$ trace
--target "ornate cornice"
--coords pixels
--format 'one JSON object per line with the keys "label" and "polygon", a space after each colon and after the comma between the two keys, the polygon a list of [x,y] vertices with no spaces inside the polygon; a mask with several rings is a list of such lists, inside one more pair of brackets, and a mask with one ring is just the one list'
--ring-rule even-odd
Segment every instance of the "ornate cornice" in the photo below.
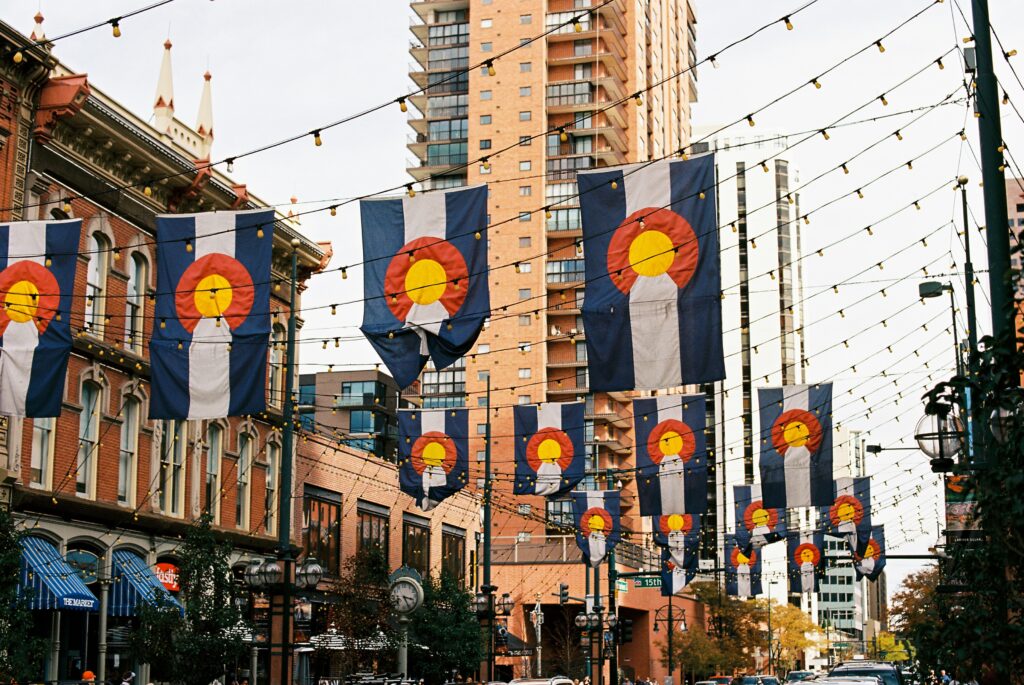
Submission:
{"label": "ornate cornice", "polygon": [[77,74],[51,78],[41,90],[35,114],[35,127],[33,132],[37,141],[47,143],[52,139],[54,128],[60,119],[71,117],[78,113],[86,103],[90,93],[86,74]]}

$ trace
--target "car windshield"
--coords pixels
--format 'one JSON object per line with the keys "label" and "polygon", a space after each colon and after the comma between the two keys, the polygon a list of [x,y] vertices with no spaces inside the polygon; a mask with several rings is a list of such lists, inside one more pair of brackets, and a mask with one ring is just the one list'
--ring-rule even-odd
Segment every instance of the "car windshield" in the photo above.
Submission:
{"label": "car windshield", "polygon": [[742,685],[759,685],[759,679],[753,676],[744,676],[742,679]]}
{"label": "car windshield", "polygon": [[779,685],[779,681],[773,676],[761,676],[760,678],[762,685]]}
{"label": "car windshield", "polygon": [[840,677],[851,676],[858,676],[881,677],[885,685],[901,685],[900,679],[894,670],[881,668],[877,669],[873,669],[843,668],[844,669],[833,671],[832,675]]}
{"label": "car windshield", "polygon": [[799,681],[807,679],[812,673],[808,671],[791,671],[787,676],[787,681]]}

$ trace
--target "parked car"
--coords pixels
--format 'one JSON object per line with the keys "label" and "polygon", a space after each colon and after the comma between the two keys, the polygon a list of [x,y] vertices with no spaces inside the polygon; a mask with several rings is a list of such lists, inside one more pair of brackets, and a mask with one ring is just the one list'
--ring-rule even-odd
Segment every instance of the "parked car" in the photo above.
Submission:
{"label": "parked car", "polygon": [[892,663],[878,661],[857,660],[853,661],[840,663],[829,672],[829,677],[836,677],[845,678],[851,676],[873,676],[880,677],[884,685],[903,685],[903,680],[900,672]]}
{"label": "parked car", "polygon": [[718,685],[720,684],[716,681],[710,680],[704,680],[700,681],[698,681],[693,685]]}
{"label": "parked car", "polygon": [[550,678],[520,678],[511,680],[508,685],[573,685],[573,681],[565,676],[555,676]]}
{"label": "parked car", "polygon": [[759,679],[761,685],[781,685],[777,677],[773,675],[765,674],[758,674],[753,677]]}
{"label": "parked car", "polygon": [[730,685],[733,679],[733,676],[723,675],[713,675],[708,679],[714,682],[718,685]]}
{"label": "parked car", "polygon": [[815,675],[814,671],[804,670],[793,670],[788,673],[785,679],[787,683],[797,682],[805,680]]}

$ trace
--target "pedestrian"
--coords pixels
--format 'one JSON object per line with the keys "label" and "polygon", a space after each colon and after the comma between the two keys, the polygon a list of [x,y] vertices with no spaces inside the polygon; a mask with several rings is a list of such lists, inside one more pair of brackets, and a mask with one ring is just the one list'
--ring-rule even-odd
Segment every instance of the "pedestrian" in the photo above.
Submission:
{"label": "pedestrian", "polygon": [[121,685],[132,685],[133,680],[135,676],[135,673],[131,671],[125,671],[123,676]]}
{"label": "pedestrian", "polygon": [[951,680],[950,676],[943,668],[940,672],[940,676],[939,678],[941,685],[949,685]]}
{"label": "pedestrian", "polygon": [[81,677],[82,682],[91,683],[95,682],[96,678],[95,674],[90,670],[84,670]]}

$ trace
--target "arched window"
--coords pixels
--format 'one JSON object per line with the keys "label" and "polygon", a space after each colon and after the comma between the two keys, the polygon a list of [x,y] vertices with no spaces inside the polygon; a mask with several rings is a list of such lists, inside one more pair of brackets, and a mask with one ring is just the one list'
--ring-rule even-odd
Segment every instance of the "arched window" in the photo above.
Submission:
{"label": "arched window", "polygon": [[125,396],[122,412],[123,418],[119,456],[117,502],[120,504],[135,506],[138,443],[141,402],[135,397]]}
{"label": "arched window", "polygon": [[269,403],[274,406],[283,408],[283,404],[286,340],[285,327],[279,324],[273,326],[269,361],[270,367],[269,390]]}
{"label": "arched window", "polygon": [[277,528],[277,521],[278,501],[277,497],[278,477],[281,461],[281,446],[276,443],[268,442],[266,446],[267,465],[268,463],[265,490],[265,531],[269,534],[273,534]]}
{"label": "arched window", "polygon": [[81,385],[80,401],[82,408],[79,420],[79,444],[76,467],[76,494],[89,498],[95,497],[95,476],[97,456],[102,392],[101,386],[92,381],[86,381]]}
{"label": "arched window", "polygon": [[144,257],[140,254],[134,254],[129,267],[129,279],[127,284],[125,326],[125,347],[133,352],[142,353],[144,308],[148,270],[148,265]]}
{"label": "arched window", "polygon": [[102,333],[102,326],[104,321],[106,286],[107,277],[109,269],[109,256],[110,242],[106,235],[99,232],[95,232],[91,235],[88,247],[89,252],[88,256],[85,315],[86,329],[98,334]]}
{"label": "arched window", "polygon": [[55,418],[34,418],[32,427],[31,460],[31,477],[30,484],[34,487],[46,489],[51,489],[55,438]]}
{"label": "arched window", "polygon": [[220,513],[221,466],[224,452],[224,432],[222,427],[215,423],[210,423],[207,434],[207,455],[205,485],[205,504],[207,512],[211,515],[214,523],[219,523]]}
{"label": "arched window", "polygon": [[236,528],[248,530],[250,518],[250,493],[249,489],[250,473],[253,461],[253,436],[244,432],[239,435],[238,461],[236,470],[237,474],[236,507]]}

